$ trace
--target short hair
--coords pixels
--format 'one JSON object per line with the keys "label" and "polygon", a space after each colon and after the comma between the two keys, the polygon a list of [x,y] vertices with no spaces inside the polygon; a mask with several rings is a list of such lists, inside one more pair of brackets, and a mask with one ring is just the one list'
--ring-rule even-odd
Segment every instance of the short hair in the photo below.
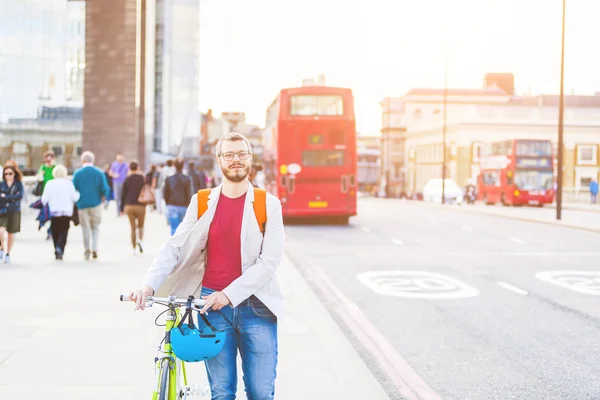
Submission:
{"label": "short hair", "polygon": [[168,167],[172,167],[173,165],[173,160],[170,159],[166,161],[166,166]]}
{"label": "short hair", "polygon": [[177,158],[174,163],[175,167],[177,171],[182,171],[184,167],[184,160],[180,158]]}
{"label": "short hair", "polygon": [[252,150],[251,145],[249,140],[243,135],[239,133],[235,132],[230,132],[224,136],[219,139],[216,145],[216,155],[218,158],[221,154],[221,151],[223,143],[223,142],[228,141],[234,142],[237,141],[244,141],[246,144],[248,150],[251,154]]}
{"label": "short hair", "polygon": [[46,158],[48,156],[52,156],[50,157],[55,158],[55,153],[51,150],[49,150],[45,152],[44,151],[43,158]]}
{"label": "short hair", "polygon": [[190,171],[194,171],[195,169],[195,163],[193,162],[189,162],[188,165],[188,167]]}
{"label": "short hair", "polygon": [[89,151],[86,151],[82,153],[81,158],[82,162],[87,163],[94,163],[95,161],[95,156],[93,152]]}
{"label": "short hair", "polygon": [[129,165],[129,169],[132,171],[137,171],[139,167],[139,162],[136,160],[132,160]]}
{"label": "short hair", "polygon": [[53,170],[52,172],[52,176],[55,178],[63,178],[67,177],[68,173],[67,169],[65,166],[61,165],[56,165]]}

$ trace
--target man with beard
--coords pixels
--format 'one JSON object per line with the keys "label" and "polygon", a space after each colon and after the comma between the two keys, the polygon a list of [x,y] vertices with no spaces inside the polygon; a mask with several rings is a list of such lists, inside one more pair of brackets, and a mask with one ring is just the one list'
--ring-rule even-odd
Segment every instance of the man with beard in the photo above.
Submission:
{"label": "man with beard", "polygon": [[[262,201],[266,203],[266,223],[261,230],[254,212],[255,189],[248,181],[251,163],[251,145],[246,137],[238,133],[230,133],[218,141],[216,148],[217,162],[223,173],[223,183],[210,191],[206,210],[199,219],[198,194],[194,195],[183,221],[175,234],[159,252],[144,279],[141,287],[129,295],[136,303],[136,309],[145,309],[147,297],[154,294],[174,268],[178,271],[194,268],[203,274],[201,296],[208,301],[201,311],[218,331],[227,332],[223,348],[215,357],[205,361],[213,400],[235,399],[237,389],[237,369],[236,360],[238,349],[241,356],[247,398],[265,400],[274,398],[274,386],[277,362],[277,322],[283,315],[283,300],[274,272],[283,259],[284,237],[281,202],[269,193]],[[197,253],[206,257],[205,268],[198,268]]]}

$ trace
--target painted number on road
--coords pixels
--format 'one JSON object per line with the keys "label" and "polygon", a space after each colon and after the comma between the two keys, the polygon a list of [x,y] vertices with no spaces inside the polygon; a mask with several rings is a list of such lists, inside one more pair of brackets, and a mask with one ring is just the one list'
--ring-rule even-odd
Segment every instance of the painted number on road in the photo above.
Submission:
{"label": "painted number on road", "polygon": [[584,294],[600,296],[600,272],[590,271],[546,271],[535,274],[537,278],[545,282],[549,283]]}
{"label": "painted number on road", "polygon": [[473,297],[479,295],[479,292],[474,288],[462,282],[450,277],[440,274],[422,271],[370,271],[358,275],[357,279],[376,293],[388,296],[424,299],[452,299]]}

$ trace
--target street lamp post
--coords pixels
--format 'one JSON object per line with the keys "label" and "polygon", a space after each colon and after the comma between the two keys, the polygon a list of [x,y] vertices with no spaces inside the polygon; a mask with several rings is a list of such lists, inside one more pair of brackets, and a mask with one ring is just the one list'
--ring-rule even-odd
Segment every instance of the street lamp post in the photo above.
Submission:
{"label": "street lamp post", "polygon": [[557,203],[556,210],[556,219],[561,221],[562,213],[562,198],[563,176],[563,149],[564,145],[563,141],[564,109],[564,64],[565,42],[565,16],[566,0],[562,0],[562,28],[561,51],[560,89],[559,111],[558,128],[558,135],[557,180],[556,199]]}
{"label": "street lamp post", "polygon": [[446,169],[446,145],[447,123],[447,96],[448,92],[447,77],[447,55],[445,50],[444,55],[444,80],[443,103],[443,138],[442,142],[443,146],[443,154],[442,177],[442,204],[445,204],[445,191]]}

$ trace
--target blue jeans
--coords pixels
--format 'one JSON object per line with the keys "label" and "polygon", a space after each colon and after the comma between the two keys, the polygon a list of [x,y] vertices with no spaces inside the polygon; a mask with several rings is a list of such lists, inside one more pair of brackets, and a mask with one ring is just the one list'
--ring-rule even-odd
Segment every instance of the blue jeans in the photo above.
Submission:
{"label": "blue jeans", "polygon": [[[218,330],[226,331],[226,338],[223,350],[215,357],[205,362],[208,377],[211,390],[211,400],[235,400],[237,389],[237,365],[236,358],[239,349],[242,362],[243,379],[248,400],[274,400],[274,392],[278,351],[277,328],[277,318],[257,297],[251,296],[235,308],[228,306],[219,311],[209,311],[207,317],[210,323]],[[201,295],[208,295],[214,291],[203,287]],[[205,325],[199,317],[198,323],[201,328]],[[229,323],[223,316],[227,317]]]}
{"label": "blue jeans", "polygon": [[171,229],[171,235],[174,235],[178,227],[183,220],[187,211],[187,207],[183,206],[179,206],[167,205],[167,218],[169,222]]}

